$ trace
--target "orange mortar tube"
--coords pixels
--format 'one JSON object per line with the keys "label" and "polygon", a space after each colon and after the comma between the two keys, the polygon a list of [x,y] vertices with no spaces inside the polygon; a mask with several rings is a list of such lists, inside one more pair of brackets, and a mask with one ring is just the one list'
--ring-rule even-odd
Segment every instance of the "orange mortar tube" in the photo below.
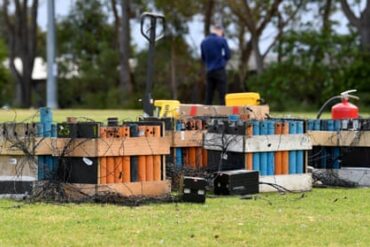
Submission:
{"label": "orange mortar tube", "polygon": [[[192,168],[196,168],[196,148],[194,147],[190,147],[189,150],[189,166]],[[194,120],[190,120],[190,128],[191,130],[195,130],[195,124]]]}
{"label": "orange mortar tube", "polygon": [[[283,156],[281,151],[277,151],[276,153],[275,151],[275,175],[279,175],[282,174],[283,171],[282,166],[283,161],[282,160],[282,156]],[[282,134],[282,123],[278,122],[277,122],[275,126],[275,134],[280,135]]]}
{"label": "orange mortar tube", "polygon": [[[146,174],[146,157],[145,155],[141,155],[139,156],[138,157],[138,181],[147,181]],[[146,126],[139,126],[139,136],[145,136],[146,128]]]}
{"label": "orange mortar tube", "polygon": [[[107,182],[108,184],[115,183],[115,168],[116,166],[115,157],[109,156],[107,158]],[[115,138],[114,130],[110,127],[107,128],[106,137],[107,139],[114,138]]]}
{"label": "orange mortar tube", "polygon": [[[107,164],[106,166],[107,158],[105,157],[100,157],[99,160],[99,184],[106,184],[107,182]],[[104,127],[100,128],[100,138],[105,138],[106,136],[106,128],[102,128]]]}
{"label": "orange mortar tube", "polygon": [[[114,161],[114,183],[122,183],[123,181],[123,165],[122,158],[120,157],[113,157]],[[113,132],[114,138],[120,138],[121,136],[120,129],[122,128],[116,127],[113,128]]]}
{"label": "orange mortar tube", "polygon": [[[161,179],[161,155],[154,155],[153,160],[154,169],[154,173],[153,175],[154,181],[160,181]],[[155,126],[153,127],[154,137],[160,137],[161,135],[161,127],[159,126]]]}
{"label": "orange mortar tube", "polygon": [[[146,181],[153,181],[154,167],[154,159],[153,155],[146,155]],[[148,137],[153,137],[154,135],[153,130],[153,126],[148,126],[146,127],[145,136]]]}
{"label": "orange mortar tube", "polygon": [[[122,173],[123,171],[122,178],[122,182],[125,183],[129,183],[131,179],[130,160],[130,156],[124,156],[120,157],[122,164]],[[129,127],[125,126],[124,127],[120,127],[120,130],[119,128],[121,138],[129,138],[130,136],[130,132]]]}
{"label": "orange mortar tube", "polygon": [[[247,153],[245,156],[245,161],[246,163],[245,168],[248,170],[253,170],[253,153]],[[252,123],[248,123],[247,126],[246,130],[246,134],[247,138],[251,138],[253,134],[253,127]]]}
{"label": "orange mortar tube", "polygon": [[[289,152],[287,151],[282,151],[282,174],[288,174],[289,172]],[[288,122],[284,122],[283,124],[282,122],[282,134],[289,134],[289,126]]]}
{"label": "orange mortar tube", "polygon": [[[200,168],[204,167],[202,155],[203,155],[202,148],[203,147],[196,147],[196,165],[199,169]],[[197,119],[196,121],[195,119],[196,128],[198,131],[202,131],[203,127],[202,121],[201,119]]]}

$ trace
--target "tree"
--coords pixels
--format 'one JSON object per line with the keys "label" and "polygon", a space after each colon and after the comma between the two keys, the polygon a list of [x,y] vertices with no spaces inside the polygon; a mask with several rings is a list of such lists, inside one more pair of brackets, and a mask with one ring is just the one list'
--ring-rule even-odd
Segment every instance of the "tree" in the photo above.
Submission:
{"label": "tree", "polygon": [[[119,90],[119,74],[117,69],[119,65],[119,55],[116,47],[117,42],[114,27],[109,21],[107,10],[100,0],[93,0],[87,1],[81,0],[77,0],[73,6],[69,15],[57,22],[57,41],[59,54],[58,65],[60,73],[58,83],[64,86],[58,87],[60,98],[59,102],[61,107],[71,107],[106,108],[122,107],[123,101],[127,102],[127,97],[123,97]],[[74,68],[79,74],[71,74]]]}
{"label": "tree", "polygon": [[131,39],[130,28],[130,10],[131,0],[118,0],[119,11],[117,5],[117,0],[111,0],[111,2],[114,18],[115,27],[118,39],[120,59],[120,90],[123,95],[129,95],[133,90],[133,84],[132,75],[129,62],[130,56],[130,43]]}
{"label": "tree", "polygon": [[[23,107],[29,107],[31,104],[31,91],[32,75],[37,47],[37,24],[38,4],[38,0],[33,0],[29,9],[27,0],[19,1],[21,0],[14,0],[15,10],[13,17],[9,12],[11,8],[8,0],[4,0],[3,7],[4,22],[6,27],[6,31],[8,35],[7,40],[9,51],[9,62],[11,71],[16,80],[16,104],[20,105]],[[16,57],[19,57],[22,63],[22,71],[18,71],[15,65],[15,61]]]}
{"label": "tree", "polygon": [[196,2],[192,1],[182,1],[160,0],[155,0],[155,6],[162,11],[166,19],[166,35],[165,39],[169,40],[170,48],[169,46],[170,52],[170,78],[169,82],[170,82],[171,95],[173,99],[178,99],[178,81],[182,80],[178,76],[178,70],[182,70],[179,68],[180,60],[185,59],[185,57],[181,56],[182,52],[180,51],[185,43],[184,35],[188,33],[188,23],[195,14],[197,10]]}
{"label": "tree", "polygon": [[345,15],[347,18],[350,24],[355,27],[358,31],[360,36],[360,39],[361,47],[363,51],[370,52],[370,0],[366,0],[366,6],[361,12],[359,17],[357,17],[350,7],[347,0],[340,0],[341,6]]}
{"label": "tree", "polygon": [[[241,89],[245,83],[248,73],[248,64],[253,52],[256,63],[257,74],[261,74],[264,69],[264,60],[271,50],[279,41],[283,35],[285,29],[294,19],[304,4],[306,0],[290,1],[275,0],[263,1],[239,0],[228,0],[227,3],[233,14],[233,21],[237,26],[236,30],[240,53],[238,71],[238,79],[236,82],[236,89]],[[265,30],[270,24],[274,25],[275,23],[277,32],[271,43],[263,54],[260,48],[260,40]]]}
{"label": "tree", "polygon": [[12,95],[12,91],[8,82],[9,82],[9,78],[8,71],[3,65],[3,61],[7,58],[8,54],[5,43],[1,37],[0,35],[0,103],[1,105],[7,103],[9,103],[9,99],[10,100]]}

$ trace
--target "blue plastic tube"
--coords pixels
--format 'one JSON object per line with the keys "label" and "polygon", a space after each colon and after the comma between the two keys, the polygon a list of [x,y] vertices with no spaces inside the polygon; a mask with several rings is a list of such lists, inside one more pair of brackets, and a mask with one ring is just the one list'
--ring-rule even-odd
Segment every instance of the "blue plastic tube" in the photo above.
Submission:
{"label": "blue plastic tube", "polygon": [[[275,167],[275,153],[273,152],[268,152],[267,155],[267,164],[268,162],[267,171],[267,175],[274,175]],[[269,120],[265,122],[267,122],[267,127],[268,131],[267,132],[268,135],[274,135],[275,133],[275,121]]]}
{"label": "blue plastic tube", "polygon": [[[296,174],[297,170],[296,168],[297,164],[296,160],[297,156],[297,151],[289,151],[289,174]],[[297,126],[296,121],[289,121],[289,134],[296,134],[297,130]]]}
{"label": "blue plastic tube", "polygon": [[[38,180],[44,180],[45,178],[45,172],[46,164],[45,155],[40,155],[37,157],[37,161],[38,167],[37,165],[38,176]],[[37,136],[39,137],[43,137],[44,133],[43,123],[38,123],[37,126]]]}
{"label": "blue plastic tube", "polygon": [[[253,154],[253,170],[261,172],[260,171],[260,153],[256,152],[254,153]],[[252,122],[253,126],[253,135],[260,135],[260,122],[256,120]]]}
{"label": "blue plastic tube", "polygon": [[[328,148],[324,147],[322,147],[320,153],[321,153],[320,158],[320,168],[325,169],[326,169],[328,164],[327,163],[328,155],[329,151]],[[323,120],[321,121],[320,130],[325,131],[329,130],[328,129],[328,127],[329,123],[328,120]]]}
{"label": "blue plastic tube", "polygon": [[[177,168],[182,168],[183,166],[183,152],[182,148],[175,148],[175,163]],[[176,124],[176,129],[177,131],[181,131],[182,129],[182,123],[181,121],[177,121]]]}
{"label": "blue plastic tube", "polygon": [[[38,163],[38,171],[40,172],[38,176],[40,180],[46,180],[55,179],[57,168],[55,164],[56,162],[55,163],[56,158],[50,155],[46,155],[44,156],[39,156]],[[40,123],[38,126],[39,136],[44,137],[52,137],[52,124],[53,118],[51,109],[47,107],[43,107],[39,109],[40,113]]]}
{"label": "blue plastic tube", "polygon": [[314,130],[315,124],[315,120],[310,119],[309,121],[308,119],[307,126],[307,130],[311,131]]}
{"label": "blue plastic tube", "polygon": [[[339,169],[340,167],[340,161],[339,159],[341,154],[340,149],[341,148],[336,147],[332,149],[333,165],[332,169]],[[334,131],[340,131],[341,127],[341,121],[339,120],[334,120]]]}
{"label": "blue plastic tube", "polygon": [[[260,172],[262,176],[268,175],[267,174],[267,165],[268,161],[267,156],[267,152],[261,152],[260,155]],[[263,135],[267,135],[268,131],[267,121],[262,121],[260,124],[260,134]]]}
{"label": "blue plastic tube", "polygon": [[[298,174],[302,174],[304,169],[304,151],[297,151],[296,169],[296,173]],[[303,134],[304,132],[304,126],[303,121],[297,121],[297,134]]]}

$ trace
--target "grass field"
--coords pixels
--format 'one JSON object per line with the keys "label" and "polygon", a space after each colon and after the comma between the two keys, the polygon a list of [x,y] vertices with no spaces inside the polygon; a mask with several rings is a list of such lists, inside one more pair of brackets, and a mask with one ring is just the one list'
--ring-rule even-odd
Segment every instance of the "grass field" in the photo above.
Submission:
{"label": "grass field", "polygon": [[205,205],[171,203],[165,204],[151,204],[133,208],[122,206],[94,204],[30,204],[8,200],[0,200],[0,246],[369,246],[370,240],[370,189],[316,189],[304,194],[291,194],[287,195],[271,194],[260,194],[256,200],[243,200],[237,197],[208,198]]}
{"label": "grass field", "polygon": [[[53,110],[53,120],[56,122],[60,122],[65,121],[67,117],[75,117],[82,121],[91,120],[104,122],[109,117],[117,117],[121,120],[135,120],[142,114],[142,110],[103,110],[81,109],[70,109],[66,110],[62,109],[63,110]],[[39,113],[38,109],[7,109],[9,110],[0,109],[0,122],[12,121],[23,122],[39,122]],[[311,118],[315,118],[317,113],[309,112],[296,112],[292,113],[288,112],[277,112],[270,115],[273,117],[288,117]],[[328,118],[329,114],[327,113],[322,116]]]}
{"label": "grass field", "polygon": [[[53,110],[53,120],[56,122],[60,122],[65,121],[67,117],[75,117],[82,121],[90,120],[99,121],[105,121],[109,117],[117,117],[121,120],[136,120],[142,113],[142,111],[136,110],[105,110],[79,109],[73,110],[70,109],[66,110]],[[38,122],[40,117],[38,109],[10,109],[6,110],[0,110],[0,122],[12,121],[23,122]]]}

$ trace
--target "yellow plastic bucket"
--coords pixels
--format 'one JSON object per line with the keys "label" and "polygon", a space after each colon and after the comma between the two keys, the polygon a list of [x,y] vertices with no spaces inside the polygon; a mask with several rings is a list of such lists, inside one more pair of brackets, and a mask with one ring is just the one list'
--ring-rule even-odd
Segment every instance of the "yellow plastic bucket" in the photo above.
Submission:
{"label": "yellow plastic bucket", "polygon": [[236,106],[255,105],[259,105],[261,100],[260,98],[260,94],[255,92],[247,92],[245,93],[236,93],[228,94],[225,96],[225,100],[226,106]]}
{"label": "yellow plastic bucket", "polygon": [[176,100],[155,100],[154,103],[155,109],[156,107],[156,112],[158,117],[169,117],[178,118],[179,114],[179,111],[180,101]]}

